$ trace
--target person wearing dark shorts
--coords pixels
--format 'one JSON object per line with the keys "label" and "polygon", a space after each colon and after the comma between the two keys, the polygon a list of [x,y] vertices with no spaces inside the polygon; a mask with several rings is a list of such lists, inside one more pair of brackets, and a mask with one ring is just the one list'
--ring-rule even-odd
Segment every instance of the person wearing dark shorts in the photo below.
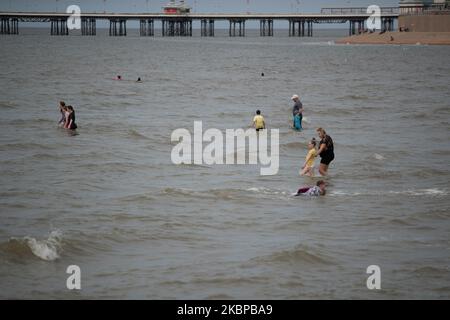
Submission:
{"label": "person wearing dark shorts", "polygon": [[326,176],[328,171],[328,168],[330,164],[334,159],[335,158],[334,149],[334,144],[332,138],[328,135],[327,135],[325,130],[321,128],[317,128],[317,132],[321,140],[320,139],[318,154],[321,158],[321,164],[320,162],[319,172],[322,176]]}

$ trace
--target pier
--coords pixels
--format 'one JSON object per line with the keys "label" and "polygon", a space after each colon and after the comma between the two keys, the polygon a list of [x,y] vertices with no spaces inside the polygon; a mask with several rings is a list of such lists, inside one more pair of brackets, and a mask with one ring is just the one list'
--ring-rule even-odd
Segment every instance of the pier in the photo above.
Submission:
{"label": "pier", "polygon": [[[349,24],[349,35],[354,35],[363,32],[365,28],[365,22],[371,15],[366,12],[368,8],[323,8],[319,14],[191,14],[169,14],[163,13],[151,14],[121,13],[81,13],[81,35],[86,36],[96,36],[97,20],[104,20],[109,21],[109,35],[114,37],[119,36],[127,36],[127,23],[131,21],[139,21],[140,28],[139,32],[140,36],[147,37],[155,36],[155,22],[159,21],[161,25],[161,37],[191,37],[193,33],[193,21],[200,21],[201,37],[215,37],[215,26],[217,21],[229,21],[229,37],[246,37],[246,22],[251,21],[259,21],[261,37],[272,37],[274,33],[274,21],[287,21],[289,25],[289,37],[314,37],[314,25],[326,23],[335,24]],[[50,35],[69,35],[70,31],[67,27],[67,20],[71,14],[63,13],[50,13],[0,12],[0,34],[14,35],[19,34],[19,22],[35,22],[50,23]],[[399,17],[399,7],[381,8],[382,31],[393,31],[395,22]]]}
{"label": "pier", "polygon": [[1,17],[0,20],[0,34],[19,34],[19,19],[15,17],[11,18]]}

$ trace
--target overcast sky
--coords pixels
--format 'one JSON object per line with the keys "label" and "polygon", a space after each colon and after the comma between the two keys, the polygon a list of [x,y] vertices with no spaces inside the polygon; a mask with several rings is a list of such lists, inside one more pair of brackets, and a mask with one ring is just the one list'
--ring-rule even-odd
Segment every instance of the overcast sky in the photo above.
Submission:
{"label": "overcast sky", "polygon": [[[255,13],[276,13],[299,12],[319,12],[322,7],[366,7],[370,5],[389,6],[398,6],[398,0],[371,0],[367,1],[363,0],[187,0],[186,3],[193,7],[193,12],[202,13],[244,13],[248,12]],[[55,12],[53,11],[65,12],[68,5],[79,5],[82,11],[87,12],[147,12],[155,13],[160,12],[162,7],[170,1],[166,0],[77,0],[0,0],[0,11],[25,11],[29,12],[34,11]]]}

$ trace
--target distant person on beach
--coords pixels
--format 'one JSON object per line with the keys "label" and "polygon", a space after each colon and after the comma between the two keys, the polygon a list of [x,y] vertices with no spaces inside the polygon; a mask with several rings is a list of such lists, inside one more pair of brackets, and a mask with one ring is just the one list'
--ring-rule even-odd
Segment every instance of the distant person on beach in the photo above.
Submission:
{"label": "distant person on beach", "polygon": [[293,126],[295,130],[301,131],[302,130],[302,126],[303,112],[304,111],[303,106],[298,95],[295,95],[290,99],[294,101],[293,112]]}
{"label": "distant person on beach", "polygon": [[61,115],[61,118],[58,123],[59,126],[62,127],[64,126],[66,119],[66,114],[67,110],[66,109],[66,105],[64,101],[60,101],[59,103],[59,107]]}
{"label": "distant person on beach", "polygon": [[325,181],[321,181],[323,180],[317,182],[316,186],[312,187],[304,187],[299,189],[295,195],[296,196],[322,196],[326,195],[326,185]]}
{"label": "distant person on beach", "polygon": [[256,114],[253,120],[253,125],[257,132],[261,131],[259,130],[264,130],[266,127],[265,119],[264,118],[261,114],[261,111],[257,109]]}
{"label": "distant person on beach", "polygon": [[319,149],[317,153],[321,157],[321,161],[319,169],[319,173],[323,176],[327,175],[329,165],[333,161],[335,157],[334,150],[334,144],[332,139],[326,132],[323,128],[319,128],[316,130],[320,139],[319,145]]}
{"label": "distant person on beach", "polygon": [[67,106],[67,111],[68,111],[64,128],[71,130],[76,130],[77,128],[77,126],[75,122],[75,112],[72,106]]}
{"label": "distant person on beach", "polygon": [[317,156],[317,152],[316,147],[317,143],[315,139],[316,138],[313,138],[308,145],[309,151],[307,155],[303,167],[302,165],[302,170],[300,171],[300,175],[302,176],[306,175],[312,177],[314,176],[314,168],[315,160]]}

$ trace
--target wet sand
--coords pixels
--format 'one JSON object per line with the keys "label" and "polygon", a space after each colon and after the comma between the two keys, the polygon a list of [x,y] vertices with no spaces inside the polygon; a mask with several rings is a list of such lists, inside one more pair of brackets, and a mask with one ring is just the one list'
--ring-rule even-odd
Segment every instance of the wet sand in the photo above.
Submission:
{"label": "wet sand", "polygon": [[378,33],[357,35],[349,37],[344,38],[336,41],[337,44],[393,44],[397,45],[408,44],[440,45],[450,45],[450,32],[387,32],[383,34]]}

